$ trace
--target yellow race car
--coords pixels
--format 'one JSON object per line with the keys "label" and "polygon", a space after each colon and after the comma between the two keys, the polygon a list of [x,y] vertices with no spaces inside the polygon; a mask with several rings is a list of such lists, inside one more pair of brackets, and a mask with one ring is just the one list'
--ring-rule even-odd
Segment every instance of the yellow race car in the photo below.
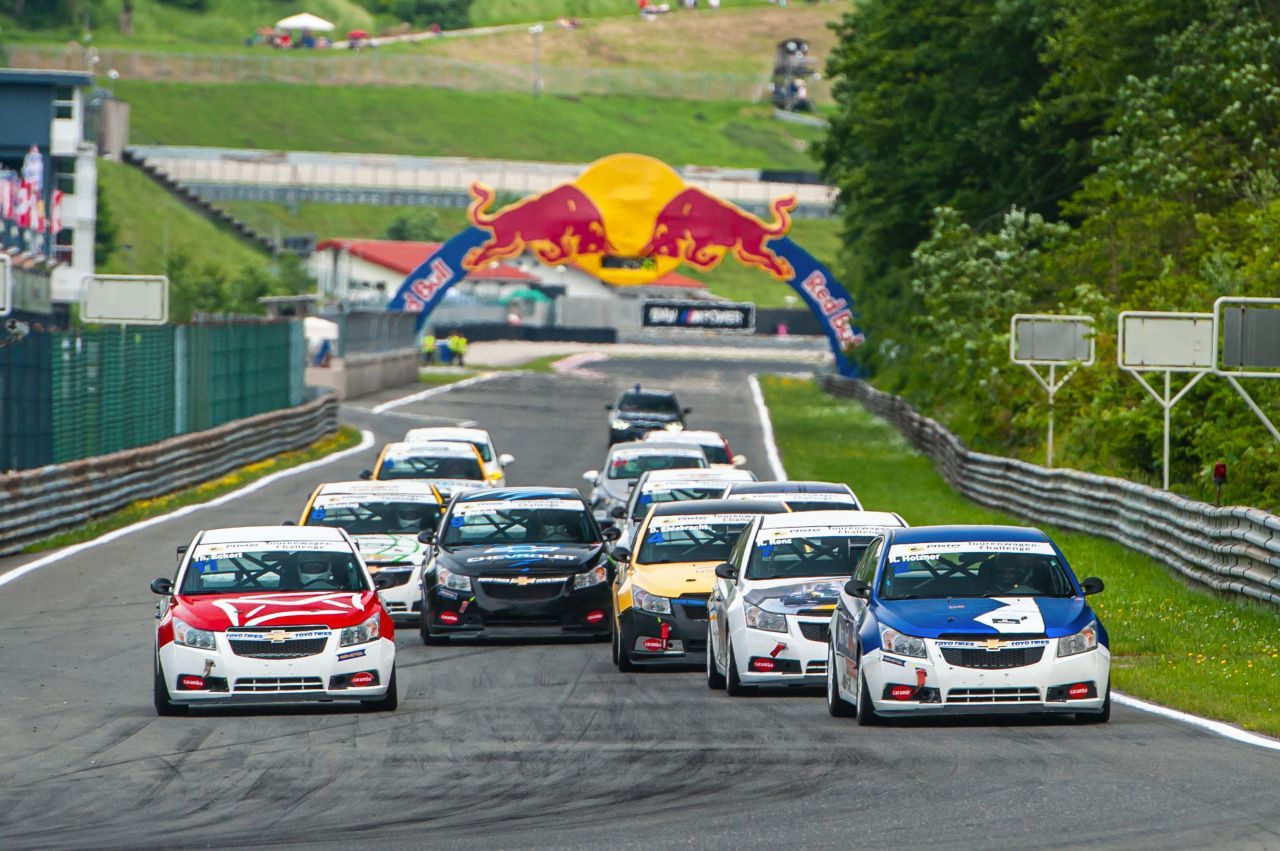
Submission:
{"label": "yellow race car", "polygon": [[637,531],[634,551],[616,547],[613,556],[619,565],[613,585],[613,661],[620,671],[631,671],[643,665],[701,665],[705,660],[707,628],[707,602],[715,580],[714,567],[728,560],[740,534],[757,515],[788,512],[787,506],[779,500],[714,500],[662,502],[652,507]]}

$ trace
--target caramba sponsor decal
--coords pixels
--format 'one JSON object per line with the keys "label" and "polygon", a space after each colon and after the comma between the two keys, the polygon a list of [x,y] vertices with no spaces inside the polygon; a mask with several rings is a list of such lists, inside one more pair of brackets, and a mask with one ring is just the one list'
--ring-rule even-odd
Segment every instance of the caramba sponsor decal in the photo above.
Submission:
{"label": "caramba sponsor decal", "polygon": [[1012,553],[1023,554],[1056,555],[1052,545],[1046,542],[1025,542],[1017,541],[1007,542],[962,541],[958,542],[946,542],[899,544],[891,546],[889,552],[889,562],[923,560],[939,555],[962,553]]}

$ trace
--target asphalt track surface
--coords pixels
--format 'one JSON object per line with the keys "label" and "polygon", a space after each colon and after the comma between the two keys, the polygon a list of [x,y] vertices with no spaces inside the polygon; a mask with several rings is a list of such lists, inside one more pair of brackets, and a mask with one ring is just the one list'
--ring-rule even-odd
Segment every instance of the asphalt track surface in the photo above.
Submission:
{"label": "asphalt track surface", "polygon": [[[424,647],[412,629],[398,631],[401,708],[393,714],[362,713],[342,704],[192,712],[187,718],[157,718],[151,707],[152,577],[173,574],[174,547],[198,529],[294,517],[313,483],[355,475],[375,457],[372,450],[271,485],[231,503],[153,526],[34,572],[0,589],[0,847],[272,846],[347,847],[366,839],[381,847],[921,847],[1280,847],[1280,757],[1170,720],[1118,706],[1109,725],[1084,727],[1036,719],[909,722],[868,730],[827,716],[821,695],[789,692],[737,700],[707,689],[699,672],[618,674],[605,643],[519,643]],[[434,417],[476,420],[492,430],[501,450],[515,454],[511,484],[579,485],[581,471],[599,464],[605,452],[604,402],[631,380],[674,387],[694,410],[691,423],[724,431],[757,470],[766,469],[760,428],[745,380],[753,365],[616,361],[591,366],[610,375],[607,383],[547,375],[504,377],[373,416],[366,409],[394,394],[346,408],[347,419],[387,440]],[[0,560],[1,573],[31,557]]]}

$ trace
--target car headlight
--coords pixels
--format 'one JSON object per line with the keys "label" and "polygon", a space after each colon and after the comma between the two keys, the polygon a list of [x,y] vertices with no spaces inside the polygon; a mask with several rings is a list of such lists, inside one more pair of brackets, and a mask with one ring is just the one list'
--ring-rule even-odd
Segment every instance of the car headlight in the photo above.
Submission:
{"label": "car headlight", "polygon": [[881,641],[883,651],[905,656],[923,658],[927,657],[926,647],[924,639],[903,634],[889,627],[881,625],[880,629]]}
{"label": "car headlight", "polygon": [[359,625],[343,628],[340,634],[340,646],[349,646],[373,641],[380,637],[380,615],[376,612]]}
{"label": "car headlight", "polygon": [[1064,657],[1075,655],[1097,649],[1097,624],[1094,620],[1082,630],[1074,635],[1059,638],[1057,656]]}
{"label": "car headlight", "polygon": [[597,585],[607,580],[607,572],[605,566],[598,566],[590,570],[582,573],[575,574],[573,585],[573,589],[576,590]]}
{"label": "car headlight", "polygon": [[215,650],[214,632],[195,628],[175,616],[173,620],[174,642],[179,645],[206,650]]}
{"label": "car headlight", "polygon": [[442,565],[438,565],[436,570],[437,576],[437,583],[447,588],[454,590],[467,592],[471,591],[471,582],[470,577],[460,574],[452,572]]}
{"label": "car headlight", "polygon": [[652,594],[642,588],[634,587],[633,594],[635,607],[641,610],[659,614],[665,614],[670,615],[672,612],[670,599],[665,597]]}
{"label": "car headlight", "polygon": [[664,430],[671,431],[681,431],[684,429],[684,425],[679,422],[671,422],[667,423],[663,426]]}
{"label": "car headlight", "polygon": [[611,428],[617,430],[625,430],[630,427],[630,422],[621,418],[612,418],[609,423]]}
{"label": "car headlight", "polygon": [[756,629],[784,633],[788,631],[785,614],[767,611],[747,602],[744,609],[745,618],[747,626]]}

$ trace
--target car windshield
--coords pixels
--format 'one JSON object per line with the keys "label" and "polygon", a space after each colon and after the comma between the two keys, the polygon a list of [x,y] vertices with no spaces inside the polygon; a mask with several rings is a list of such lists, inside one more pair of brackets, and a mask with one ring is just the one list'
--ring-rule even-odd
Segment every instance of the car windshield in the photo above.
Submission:
{"label": "car windshield", "polygon": [[617,410],[630,413],[651,412],[669,415],[674,415],[679,413],[677,402],[674,396],[663,394],[639,392],[629,392],[621,396],[617,404]]}
{"label": "car windshield", "polygon": [[439,479],[484,480],[484,474],[479,461],[476,457],[448,456],[415,456],[409,457],[384,458],[376,477],[379,480],[402,479]]}
{"label": "car windshield", "polygon": [[608,468],[608,479],[636,480],[642,473],[653,470],[703,468],[707,467],[707,461],[699,455],[686,453],[666,455],[660,454],[636,454],[620,455],[613,458]]}
{"label": "car windshield", "polygon": [[484,462],[488,463],[493,460],[492,453],[489,445],[485,442],[468,440],[463,438],[443,438],[447,442],[466,443],[475,447]]}
{"label": "car windshield", "polygon": [[631,519],[637,521],[643,518],[651,505],[658,503],[693,500],[702,500],[716,498],[723,492],[724,484],[709,484],[682,485],[675,487],[648,490],[638,495],[632,510]]}
{"label": "car windshield", "polygon": [[417,535],[420,531],[435,529],[444,507],[432,501],[379,501],[340,497],[328,500],[318,498],[305,519],[303,525],[342,528],[352,535],[375,534],[392,534]]}
{"label": "car windshield", "polygon": [[651,521],[635,561],[641,564],[665,564],[687,562],[722,562],[727,560],[738,537],[751,520],[751,516],[699,515],[678,516],[655,518]]}
{"label": "car windshield", "polygon": [[882,599],[1039,596],[1070,597],[1077,594],[1067,569],[1050,544],[1035,542],[950,542],[927,544],[899,544],[891,546],[881,582],[880,595]]}
{"label": "car windshield", "polygon": [[700,444],[709,462],[713,464],[731,464],[732,460],[724,444],[718,442],[716,443]]}
{"label": "car windshield", "polygon": [[826,530],[777,529],[761,531],[752,550],[745,575],[747,579],[759,580],[835,576],[851,576],[855,565],[874,538],[870,535],[833,534]]}
{"label": "car windshield", "polygon": [[368,589],[355,554],[343,544],[304,544],[293,542],[260,542],[197,546],[185,572],[180,594],[197,595],[256,592],[364,591]]}
{"label": "car windshield", "polygon": [[455,504],[442,536],[441,546],[448,548],[485,545],[550,543],[557,544],[581,544],[598,542],[598,533],[584,503],[579,500],[548,499],[544,500],[528,500],[482,501]]}

